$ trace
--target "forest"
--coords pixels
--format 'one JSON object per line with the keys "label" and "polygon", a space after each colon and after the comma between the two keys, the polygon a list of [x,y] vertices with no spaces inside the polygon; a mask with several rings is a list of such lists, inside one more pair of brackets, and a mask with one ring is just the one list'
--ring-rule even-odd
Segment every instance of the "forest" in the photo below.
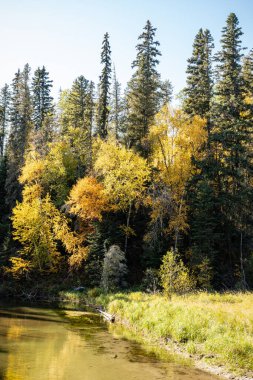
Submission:
{"label": "forest", "polygon": [[172,102],[173,78],[162,79],[159,70],[160,45],[156,38],[156,28],[148,20],[137,40],[136,57],[132,64],[132,75],[123,91],[112,62],[109,34],[105,32],[101,50],[101,73],[97,85],[82,75],[75,79],[70,89],[61,90],[56,103],[51,95],[53,82],[44,65],[32,72],[28,63],[16,72],[12,82],[0,90],[0,294],[18,295],[30,288],[37,295],[78,287],[92,288],[101,287],[107,291],[137,287],[153,290],[162,286],[166,292],[184,292],[194,289],[213,290],[249,290],[253,288],[253,172],[253,49],[246,52],[240,39],[243,33],[236,14],[230,13],[221,32],[220,50],[214,54],[214,43],[210,30],[200,28],[193,42],[192,53],[186,64],[186,86],[181,92],[176,107]]}

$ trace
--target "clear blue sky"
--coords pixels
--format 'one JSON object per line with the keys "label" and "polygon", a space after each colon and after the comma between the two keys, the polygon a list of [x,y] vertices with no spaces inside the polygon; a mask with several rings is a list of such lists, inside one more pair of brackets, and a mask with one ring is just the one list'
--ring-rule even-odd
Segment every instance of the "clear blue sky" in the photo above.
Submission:
{"label": "clear blue sky", "polygon": [[219,46],[220,34],[229,12],[235,12],[239,19],[244,35],[242,39],[244,46],[253,48],[253,0],[67,0],[0,0],[0,34],[1,38],[0,87],[6,82],[10,83],[16,70],[23,67],[28,61],[33,70],[44,64],[48,70],[54,82],[54,96],[58,93],[59,88],[68,88],[76,77],[81,74],[97,83],[100,72],[100,59],[101,43],[105,32],[109,33],[112,52],[112,59],[115,64],[119,80],[124,86],[132,74],[131,63],[134,59],[136,54],[135,48],[137,40],[148,18],[157,29],[157,38],[161,44],[160,49],[162,53],[159,68],[163,79],[170,79],[176,93],[184,87],[185,79],[186,60],[191,54],[193,39],[200,27],[210,29],[215,41],[216,50]]}

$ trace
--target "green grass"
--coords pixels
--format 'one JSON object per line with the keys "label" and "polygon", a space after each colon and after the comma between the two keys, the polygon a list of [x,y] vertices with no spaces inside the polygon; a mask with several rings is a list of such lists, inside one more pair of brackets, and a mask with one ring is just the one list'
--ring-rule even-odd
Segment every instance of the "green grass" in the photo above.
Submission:
{"label": "green grass", "polygon": [[247,374],[253,378],[253,293],[234,293],[218,294],[198,293],[185,296],[174,296],[169,300],[161,295],[150,295],[139,292],[111,294],[107,295],[96,292],[90,292],[89,297],[94,296],[92,302],[104,306],[110,314],[115,314],[118,321],[125,324],[130,330],[142,335],[146,340],[156,342],[165,342],[169,344],[179,343],[182,349],[190,354],[200,356],[211,365],[224,365],[228,370],[238,374]]}

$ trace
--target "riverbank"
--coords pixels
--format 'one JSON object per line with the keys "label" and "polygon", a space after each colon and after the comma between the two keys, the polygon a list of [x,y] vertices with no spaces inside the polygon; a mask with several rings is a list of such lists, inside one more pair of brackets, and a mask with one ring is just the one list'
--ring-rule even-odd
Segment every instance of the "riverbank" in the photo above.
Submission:
{"label": "riverbank", "polygon": [[116,322],[122,324],[137,335],[141,334],[145,341],[154,343],[167,349],[175,351],[194,360],[196,366],[224,377],[236,379],[253,379],[253,293],[236,293],[216,294],[200,293],[183,296],[174,296],[169,300],[161,295],[152,295],[139,292],[110,294],[106,295],[90,291],[87,295],[78,293],[62,293],[60,298],[82,304],[89,302],[101,305],[110,313],[116,315]]}

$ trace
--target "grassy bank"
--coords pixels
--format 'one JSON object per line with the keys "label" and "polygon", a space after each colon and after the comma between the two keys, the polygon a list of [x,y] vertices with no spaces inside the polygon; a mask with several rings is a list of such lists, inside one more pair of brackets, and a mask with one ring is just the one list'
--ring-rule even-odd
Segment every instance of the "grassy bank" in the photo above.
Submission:
{"label": "grassy bank", "polygon": [[[201,293],[184,296],[174,296],[169,300],[161,295],[150,295],[139,292],[111,294],[107,295],[90,292],[88,296],[89,301],[104,306],[108,312],[116,315],[116,319],[138,334],[142,334],[146,340],[175,347],[195,358],[202,359],[212,366],[225,366],[227,370],[239,375],[246,375],[253,379],[253,293],[244,294],[240,293],[232,294],[215,294]],[[85,296],[66,294],[64,295],[77,302],[85,302]]]}

